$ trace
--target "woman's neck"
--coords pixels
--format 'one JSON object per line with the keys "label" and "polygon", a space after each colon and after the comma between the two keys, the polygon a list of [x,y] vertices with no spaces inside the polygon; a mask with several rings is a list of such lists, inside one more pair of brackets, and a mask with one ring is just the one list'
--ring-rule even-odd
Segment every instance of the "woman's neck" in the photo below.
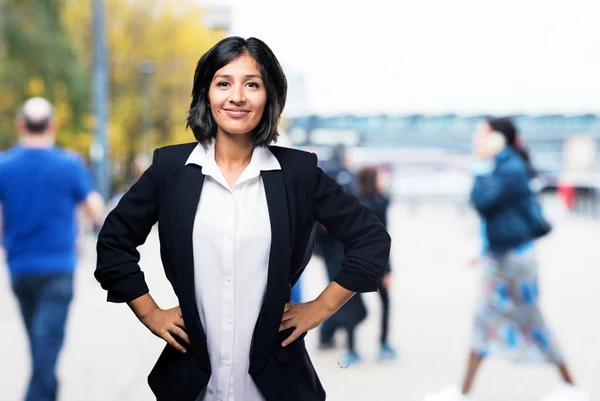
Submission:
{"label": "woman's neck", "polygon": [[250,163],[254,147],[254,144],[250,135],[234,135],[218,132],[215,141],[215,160],[217,165],[232,168],[248,165]]}

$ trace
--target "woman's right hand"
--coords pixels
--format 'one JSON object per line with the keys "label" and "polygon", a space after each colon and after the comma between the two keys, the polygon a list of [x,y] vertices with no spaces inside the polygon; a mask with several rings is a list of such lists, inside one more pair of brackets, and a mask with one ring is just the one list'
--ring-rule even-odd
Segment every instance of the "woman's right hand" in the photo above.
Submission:
{"label": "woman's right hand", "polygon": [[474,154],[477,158],[485,160],[489,159],[493,159],[506,145],[506,140],[503,135],[496,132],[485,133],[487,134],[479,133],[474,134],[473,139],[473,150]]}
{"label": "woman's right hand", "polygon": [[180,306],[165,310],[158,308],[154,309],[147,314],[141,322],[148,327],[152,333],[166,341],[169,344],[182,353],[186,353],[186,348],[179,343],[173,336],[177,336],[187,344],[189,344],[189,339],[187,334],[185,331],[185,326],[180,307]]}

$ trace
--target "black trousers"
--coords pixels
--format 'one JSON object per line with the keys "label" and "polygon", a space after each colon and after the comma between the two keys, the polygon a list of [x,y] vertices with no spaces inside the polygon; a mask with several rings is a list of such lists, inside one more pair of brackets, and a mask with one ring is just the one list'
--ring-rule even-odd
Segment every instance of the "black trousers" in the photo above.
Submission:
{"label": "black trousers", "polygon": [[387,289],[382,286],[380,281],[378,288],[378,293],[380,297],[382,304],[382,314],[381,327],[380,342],[382,345],[387,343],[388,339],[389,325],[390,303],[389,293]]}

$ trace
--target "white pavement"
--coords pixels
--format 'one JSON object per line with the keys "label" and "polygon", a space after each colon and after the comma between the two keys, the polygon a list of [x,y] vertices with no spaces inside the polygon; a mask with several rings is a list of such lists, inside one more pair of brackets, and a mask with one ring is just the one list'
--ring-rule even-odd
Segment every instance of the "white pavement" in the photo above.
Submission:
{"label": "white pavement", "polygon": [[[341,369],[337,361],[342,351],[316,352],[316,331],[306,337],[315,365],[331,401],[419,401],[424,393],[458,381],[462,375],[469,339],[478,279],[478,269],[467,267],[467,261],[477,252],[476,223],[472,215],[457,215],[451,209],[427,208],[414,215],[396,205],[391,211],[390,229],[393,239],[393,266],[394,270],[392,340],[400,352],[400,359],[394,363],[378,364],[375,360],[379,321],[378,296],[367,293],[366,300],[370,315],[358,332],[358,349],[366,361],[362,365]],[[105,295],[93,277],[95,259],[93,238],[89,238],[83,247],[77,278],[76,295],[69,320],[67,341],[60,363],[59,373],[62,380],[61,401],[142,401],[153,400],[145,379],[164,344],[138,322],[127,306],[105,303]],[[561,217],[556,221],[555,232],[538,246],[541,268],[542,305],[551,327],[555,328],[576,380],[596,397],[600,396],[600,252],[600,222]],[[20,401],[25,388],[29,369],[28,351],[24,330],[9,285],[6,269],[0,265],[0,401]],[[480,373],[475,395],[477,401],[536,401],[557,383],[558,377],[553,368],[545,366],[517,367],[499,360],[489,360]],[[176,300],[161,270],[156,232],[141,249],[143,266],[152,294],[163,308],[175,306]],[[314,298],[326,284],[321,260],[314,259],[303,278],[306,299]]]}

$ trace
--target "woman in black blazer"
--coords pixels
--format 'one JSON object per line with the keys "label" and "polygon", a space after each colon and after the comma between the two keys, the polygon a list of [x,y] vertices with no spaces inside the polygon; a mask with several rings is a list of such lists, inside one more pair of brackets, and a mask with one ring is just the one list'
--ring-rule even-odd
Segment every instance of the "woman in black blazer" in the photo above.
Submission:
{"label": "woman in black blazer", "polygon": [[[127,302],[138,318],[148,329],[168,343],[149,376],[149,385],[159,401],[229,400],[306,401],[325,400],[325,394],[308,356],[303,339],[306,333],[329,317],[357,292],[376,291],[388,261],[391,240],[385,229],[369,210],[342,189],[318,168],[315,154],[269,145],[277,139],[277,125],[285,103],[287,87],[286,79],[277,60],[269,48],[260,40],[231,37],[221,41],[201,57],[196,69],[188,125],[194,133],[197,142],[156,149],[151,166],[123,197],[107,218],[98,238],[96,278],[107,292],[109,302]],[[311,258],[316,222],[322,223],[334,237],[344,244],[345,255],[340,272],[316,300],[290,305],[291,289]],[[179,300],[179,307],[163,311],[152,299],[140,268],[137,247],[143,243],[157,221],[164,270]]]}

